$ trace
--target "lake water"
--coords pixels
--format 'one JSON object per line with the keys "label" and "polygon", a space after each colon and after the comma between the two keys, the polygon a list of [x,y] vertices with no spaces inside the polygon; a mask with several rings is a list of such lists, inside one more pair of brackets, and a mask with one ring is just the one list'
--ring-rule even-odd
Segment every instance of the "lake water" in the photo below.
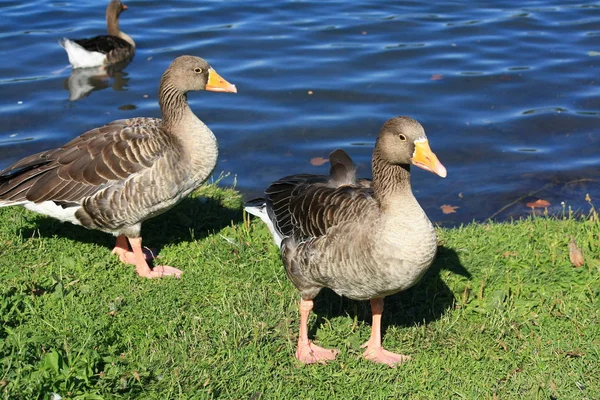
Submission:
{"label": "lake water", "polygon": [[[26,1],[0,1],[2,20],[0,34],[0,169],[31,153],[58,146],[85,131],[116,119],[138,116],[161,116],[156,100],[159,78],[172,59],[185,53],[205,57],[220,74],[238,87],[238,94],[203,92],[188,95],[193,110],[215,132],[221,148],[217,172],[229,172],[225,185],[235,182],[247,198],[259,195],[270,182],[286,174],[303,172],[326,173],[329,166],[310,164],[337,148],[345,149],[359,166],[359,175],[370,177],[371,151],[380,126],[390,117],[408,114],[423,123],[433,149],[449,171],[446,180],[413,167],[413,189],[431,219],[444,224],[527,215],[527,203],[540,198],[551,202],[551,211],[562,210],[561,202],[586,211],[589,207],[583,198],[588,192],[593,200],[600,200],[600,89],[600,4],[591,3],[539,1],[443,2],[331,1],[125,1],[129,8],[121,17],[121,29],[132,36],[139,47],[134,61],[110,78],[72,77],[96,89],[89,94],[68,92],[71,70],[58,40],[63,37],[79,38],[105,33],[105,2],[81,0],[76,2],[38,0]],[[443,214],[440,205],[458,206],[455,214]]]}

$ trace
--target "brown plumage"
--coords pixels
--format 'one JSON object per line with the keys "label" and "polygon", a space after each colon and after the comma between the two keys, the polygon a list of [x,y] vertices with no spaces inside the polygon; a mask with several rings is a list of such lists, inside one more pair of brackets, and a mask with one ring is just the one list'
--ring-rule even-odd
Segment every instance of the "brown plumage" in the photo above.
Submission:
{"label": "brown plumage", "polygon": [[128,35],[120,30],[119,21],[119,17],[122,12],[129,8],[119,0],[112,0],[107,7],[106,12],[106,18],[108,35],[101,35],[90,38],[76,39],[64,39],[59,42],[68,54],[69,61],[74,68],[83,68],[131,61],[135,54],[136,45],[133,39]]}
{"label": "brown plumage", "polygon": [[313,299],[325,286],[341,295],[360,300],[371,299],[373,314],[373,331],[364,356],[371,360],[392,365],[402,362],[407,357],[389,352],[381,347],[380,320],[384,297],[409,288],[419,280],[433,261],[437,247],[436,235],[431,223],[413,195],[410,184],[410,163],[445,177],[447,171],[431,151],[422,126],[416,121],[407,117],[396,117],[386,122],[380,131],[373,154],[373,182],[356,179],[354,166],[349,156],[340,149],[330,155],[330,176],[304,174],[288,176],[275,182],[265,191],[266,199],[263,205],[255,204],[246,208],[250,213],[260,216],[268,225],[281,249],[282,258],[287,274],[302,295],[300,336],[296,356],[304,363],[321,362],[333,359],[336,352],[321,348],[308,341],[306,326]]}
{"label": "brown plumage", "polygon": [[25,158],[0,172],[0,206],[21,205],[31,210],[92,229],[96,229],[120,236],[114,249],[122,261],[135,264],[139,275],[150,277],[182,273],[174,268],[166,267],[151,271],[146,261],[139,258],[127,249],[126,235],[135,253],[138,241],[141,245],[140,233],[142,221],[169,209],[202,183],[212,172],[215,167],[218,153],[216,140],[209,128],[196,117],[187,104],[186,92],[193,90],[204,90],[236,92],[235,87],[224,80],[201,57],[183,56],[173,61],[163,75],[159,91],[159,101],[163,118],[135,118],[114,121],[104,126],[90,130],[59,148],[42,152]]}

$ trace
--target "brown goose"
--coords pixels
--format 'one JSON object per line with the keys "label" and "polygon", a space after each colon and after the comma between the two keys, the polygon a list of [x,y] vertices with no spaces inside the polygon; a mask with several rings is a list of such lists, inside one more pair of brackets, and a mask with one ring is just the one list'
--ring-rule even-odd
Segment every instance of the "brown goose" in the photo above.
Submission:
{"label": "brown goose", "polygon": [[0,172],[0,207],[18,205],[39,213],[86,227],[114,234],[117,238],[113,251],[124,263],[135,264],[138,275],[150,278],[181,274],[180,270],[167,266],[149,267],[142,250],[141,229],[142,222],[171,208],[207,179],[216,165],[218,151],[216,138],[208,127],[196,117],[188,105],[186,95],[188,91],[207,90],[221,92],[237,92],[236,88],[218,75],[202,57],[182,56],[175,59],[163,74],[158,95],[163,119],[141,117],[115,121],[86,132],[59,148],[42,152],[25,158]]}
{"label": "brown goose", "polygon": [[123,11],[129,8],[119,0],[112,0],[107,7],[106,12],[106,18],[108,35],[101,35],[90,38],[78,39],[62,39],[59,43],[64,48],[68,55],[69,61],[73,68],[84,68],[129,61],[134,57],[136,45],[132,38],[128,35],[120,30],[119,23],[119,16]]}
{"label": "brown goose", "polygon": [[295,356],[304,363],[326,362],[335,358],[337,351],[322,348],[309,341],[307,324],[314,298],[324,286],[330,288],[340,295],[359,300],[370,299],[373,316],[371,338],[362,346],[367,348],[363,355],[367,359],[392,366],[409,358],[386,350],[381,345],[381,316],[385,297],[413,286],[423,275],[433,261],[437,248],[437,240],[434,228],[412,193],[410,182],[410,163],[444,177],[447,171],[430,149],[424,130],[418,122],[408,117],[396,117],[386,122],[381,129],[373,153],[373,181],[357,180],[353,163],[349,156],[340,149],[330,155],[330,176],[302,174],[285,177],[269,185],[264,202],[253,202],[246,207],[249,213],[259,216],[266,222],[280,247],[282,258],[287,274],[301,294],[300,311],[301,315],[299,339]]}

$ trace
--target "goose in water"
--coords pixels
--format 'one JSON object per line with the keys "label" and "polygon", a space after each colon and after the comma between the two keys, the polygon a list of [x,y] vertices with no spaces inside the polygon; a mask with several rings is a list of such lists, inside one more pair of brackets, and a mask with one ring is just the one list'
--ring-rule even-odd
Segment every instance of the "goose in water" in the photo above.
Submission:
{"label": "goose in water", "polygon": [[397,117],[389,120],[383,125],[377,139],[372,158],[373,181],[356,179],[354,163],[344,151],[336,150],[330,156],[330,175],[297,174],[285,177],[271,184],[265,191],[266,198],[253,201],[246,206],[246,211],[264,220],[280,248],[282,260],[289,278],[300,292],[300,332],[295,357],[304,363],[326,362],[336,357],[338,351],[319,347],[308,339],[308,319],[313,306],[313,300],[323,287],[330,288],[338,294],[356,300],[370,300],[372,312],[372,327],[370,339],[364,344],[364,359],[393,366],[407,360],[407,356],[385,350],[381,344],[381,318],[385,297],[409,288],[417,283],[432,263],[437,250],[437,236],[432,224],[412,193],[410,178],[411,164],[445,177],[446,169],[431,150],[423,128],[417,121],[408,117]]}
{"label": "goose in water", "polygon": [[78,39],[62,39],[59,43],[66,51],[71,65],[75,68],[83,68],[92,67],[121,62],[129,62],[133,57],[135,53],[135,43],[131,37],[120,30],[119,23],[119,17],[122,11],[127,10],[127,6],[119,0],[112,0],[107,7],[106,12],[106,18],[108,35],[101,35],[90,38]]}
{"label": "goose in water", "polygon": [[144,221],[171,208],[207,179],[216,165],[218,151],[216,139],[212,132],[191,110],[187,101],[187,92],[203,90],[237,93],[236,87],[225,80],[201,57],[182,56],[175,59],[163,74],[159,89],[159,102],[163,119],[142,117],[118,120],[86,132],[61,147],[26,157],[0,172],[0,207],[19,205],[39,213],[88,228],[114,234],[117,238],[113,251],[123,262],[136,265],[136,273],[143,277],[154,278],[169,275],[179,276],[182,272],[170,266],[157,266],[150,268],[142,249],[141,226]]}

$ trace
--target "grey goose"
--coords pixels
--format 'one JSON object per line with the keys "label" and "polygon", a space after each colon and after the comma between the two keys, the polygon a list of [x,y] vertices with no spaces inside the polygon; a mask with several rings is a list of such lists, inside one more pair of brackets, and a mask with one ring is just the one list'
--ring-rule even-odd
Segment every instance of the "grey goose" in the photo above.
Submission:
{"label": "grey goose", "polygon": [[134,40],[128,35],[120,30],[119,19],[120,13],[129,8],[119,0],[112,0],[107,7],[106,12],[106,18],[108,35],[101,35],[90,38],[78,39],[62,39],[59,43],[66,51],[71,65],[75,68],[85,68],[130,61],[134,57],[136,46]]}
{"label": "grey goose", "polygon": [[117,120],[100,127],[89,130],[61,147],[29,156],[0,171],[0,207],[20,205],[30,210],[64,221],[113,234],[118,237],[113,251],[123,262],[136,265],[136,273],[143,277],[153,278],[168,275],[180,276],[181,270],[167,266],[157,266],[150,268],[142,249],[141,226],[144,221],[171,208],[206,180],[215,167],[218,153],[217,141],[213,133],[190,109],[186,95],[188,91],[207,90],[221,92],[237,92],[236,88],[217,74],[206,61],[199,57],[182,56],[175,59],[163,74],[159,89],[159,102],[163,119],[143,117]]}
{"label": "grey goose", "polygon": [[432,263],[437,250],[437,237],[433,226],[414,196],[411,188],[410,175],[411,164],[445,177],[446,169],[431,150],[423,128],[417,121],[408,117],[396,117],[387,121],[380,130],[373,153],[372,164],[373,181],[356,179],[354,162],[343,150],[337,150],[330,154],[330,175],[298,174],[285,177],[271,184],[265,191],[266,199],[250,201],[245,210],[265,221],[280,249],[286,273],[301,294],[300,309],[300,332],[295,357],[304,363],[326,362],[336,357],[338,351],[321,348],[308,340],[308,319],[313,306],[313,300],[323,287],[330,288],[338,294],[356,300],[370,300],[372,313],[372,327],[370,339],[363,345],[366,349],[363,355],[366,359],[393,366],[409,358],[386,350],[381,346],[381,318],[385,297],[409,288],[417,283]]}

